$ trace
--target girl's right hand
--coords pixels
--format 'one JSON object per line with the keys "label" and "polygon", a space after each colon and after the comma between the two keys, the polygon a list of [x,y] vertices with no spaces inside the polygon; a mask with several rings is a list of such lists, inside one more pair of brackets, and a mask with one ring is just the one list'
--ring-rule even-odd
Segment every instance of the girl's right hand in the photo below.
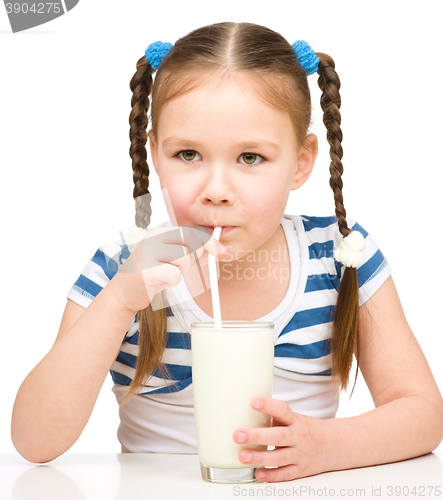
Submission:
{"label": "girl's right hand", "polygon": [[188,227],[158,228],[148,232],[145,238],[141,240],[134,251],[120,268],[112,280],[114,288],[114,292],[124,308],[136,312],[145,308],[149,305],[155,295],[168,287],[174,287],[180,282],[182,274],[187,273],[195,261],[195,256],[206,258],[205,251],[217,256],[226,253],[220,247],[220,242],[211,236],[210,230],[200,227]]}

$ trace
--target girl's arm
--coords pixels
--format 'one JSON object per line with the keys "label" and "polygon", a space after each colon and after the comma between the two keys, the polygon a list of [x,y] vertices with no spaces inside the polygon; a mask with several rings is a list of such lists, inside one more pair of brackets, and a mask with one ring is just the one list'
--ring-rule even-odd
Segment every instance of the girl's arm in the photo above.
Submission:
{"label": "girl's arm", "polygon": [[19,453],[27,460],[41,463],[51,461],[65,452],[76,442],[88,421],[101,388],[113,362],[116,358],[127,330],[134,317],[135,313],[122,305],[114,292],[115,281],[113,278],[86,309],[69,300],[64,313],[56,342],[48,353],[27,376],[19,389],[13,409],[11,433],[14,445]]}
{"label": "girl's arm", "polygon": [[439,445],[443,437],[443,403],[442,398],[425,357],[406,320],[393,280],[389,278],[383,286],[360,309],[360,368],[373,399],[376,409],[357,417],[339,419],[329,422],[327,427],[334,435],[328,439],[328,444],[336,449],[330,467],[341,469],[378,464],[402,460],[431,452]]}
{"label": "girl's arm", "polygon": [[110,281],[85,310],[70,300],[66,307],[57,339],[51,350],[31,372],[21,386],[17,395],[12,416],[12,440],[19,453],[30,462],[47,462],[61,455],[75,443],[88,421],[105,378],[118,354],[125,335],[137,311],[149,306],[151,298],[169,286],[176,286],[180,281],[182,274],[194,264],[193,254],[207,259],[206,251],[216,255],[225,253],[219,242],[204,231],[190,227],[154,229],[148,233]]}
{"label": "girl's arm", "polygon": [[18,392],[12,415],[12,440],[19,453],[30,462],[49,462],[69,449],[78,439],[89,419],[106,376],[117,356],[126,333],[136,313],[149,306],[152,297],[169,286],[177,286],[183,274],[194,264],[193,253],[206,260],[208,251],[216,256],[225,252],[218,241],[205,231],[191,227],[156,228],[148,233],[110,281],[86,309],[68,301],[55,345],[26,378]]}
{"label": "girl's arm", "polygon": [[355,417],[321,420],[294,413],[286,403],[270,398],[255,398],[252,402],[253,408],[273,416],[273,427],[266,429],[236,429],[234,439],[237,443],[275,445],[276,450],[260,452],[244,450],[239,454],[242,463],[261,466],[279,466],[279,469],[260,469],[255,476],[264,481],[283,481],[325,472],[399,461],[431,452],[439,445],[443,437],[443,401],[428,364],[406,320],[393,280],[389,278],[371,298],[360,309],[360,368],[373,398],[376,409]]}

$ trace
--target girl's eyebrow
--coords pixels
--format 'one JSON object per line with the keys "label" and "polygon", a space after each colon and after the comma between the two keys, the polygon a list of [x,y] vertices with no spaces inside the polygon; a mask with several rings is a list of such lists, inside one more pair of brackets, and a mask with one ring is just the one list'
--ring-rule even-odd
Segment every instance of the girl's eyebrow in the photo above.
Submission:
{"label": "girl's eyebrow", "polygon": [[276,152],[280,151],[280,147],[278,144],[267,139],[261,139],[256,141],[247,141],[236,144],[237,148],[245,151],[254,150],[259,149],[257,150],[264,149],[271,150]]}
{"label": "girl's eyebrow", "polygon": [[170,136],[163,141],[162,146],[163,148],[172,147],[179,147],[185,145],[190,148],[193,147],[198,148],[202,145],[198,142],[195,142],[191,140],[186,139],[175,136]]}
{"label": "girl's eyebrow", "polygon": [[[280,147],[278,144],[267,139],[262,139],[256,140],[245,141],[235,144],[233,147],[246,151],[265,148],[265,149],[272,150],[277,152],[280,151]],[[170,136],[164,140],[162,144],[163,148],[172,147],[186,147],[199,149],[203,145],[199,142],[196,142],[185,138],[181,138],[176,136]]]}

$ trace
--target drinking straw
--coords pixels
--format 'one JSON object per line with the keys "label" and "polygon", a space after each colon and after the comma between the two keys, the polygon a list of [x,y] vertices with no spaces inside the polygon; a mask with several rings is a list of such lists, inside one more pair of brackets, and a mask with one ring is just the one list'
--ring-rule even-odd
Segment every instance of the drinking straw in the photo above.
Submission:
{"label": "drinking straw", "polygon": [[[221,316],[219,293],[215,256],[210,253],[208,255],[209,273],[211,293],[212,304],[214,319],[214,327],[222,329]],[[214,227],[213,237],[219,241],[222,227]]]}

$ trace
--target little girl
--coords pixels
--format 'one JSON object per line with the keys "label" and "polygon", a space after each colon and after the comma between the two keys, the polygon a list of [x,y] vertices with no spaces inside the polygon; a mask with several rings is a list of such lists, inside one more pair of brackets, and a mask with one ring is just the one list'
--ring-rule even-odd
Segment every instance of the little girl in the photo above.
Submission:
{"label": "little girl", "polygon": [[[138,62],[131,84],[130,133],[137,234],[126,241],[100,247],[72,287],[55,344],[24,381],[17,395],[12,418],[12,439],[19,453],[32,462],[48,462],[68,450],[80,435],[89,418],[107,373],[111,371],[121,419],[118,435],[124,452],[197,453],[193,405],[189,331],[192,321],[212,321],[211,293],[208,287],[208,251],[219,260],[219,290],[223,320],[261,320],[275,323],[275,368],[273,398],[257,396],[250,403],[255,410],[272,416],[272,428],[238,428],[231,438],[238,443],[276,447],[267,451],[243,450],[239,456],[241,463],[259,466],[255,477],[269,482],[290,480],[318,473],[397,461],[427,453],[439,446],[443,436],[443,401],[423,354],[408,325],[390,274],[391,268],[369,233],[347,216],[343,203],[339,81],[332,58],[314,51],[302,40],[291,45],[280,35],[264,27],[246,23],[221,23],[195,30],[172,45],[155,41]],[[312,112],[307,76],[317,72],[330,152],[330,183],[335,199],[335,216],[317,217],[285,214],[289,193],[303,185],[312,173],[318,149],[316,136],[308,133]],[[356,417],[335,419],[340,390],[347,387],[353,354],[371,392],[376,409]],[[170,220],[148,231],[151,213],[146,143],[149,135],[153,166],[160,180]],[[215,226],[223,226],[220,243],[210,236]],[[149,108],[152,126],[147,134]]]}

